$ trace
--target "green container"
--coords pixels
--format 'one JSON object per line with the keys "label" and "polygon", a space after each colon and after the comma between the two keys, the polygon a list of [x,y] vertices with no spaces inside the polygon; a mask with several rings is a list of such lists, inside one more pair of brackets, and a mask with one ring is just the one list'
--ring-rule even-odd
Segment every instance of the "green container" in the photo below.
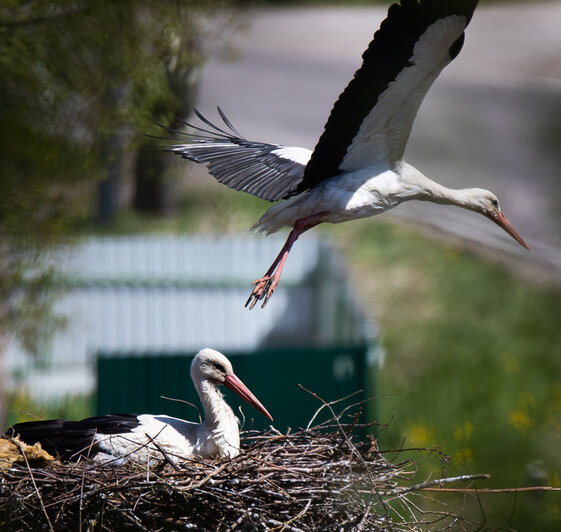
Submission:
{"label": "green container", "polygon": [[[323,403],[305,390],[301,386],[328,402],[356,394],[333,407],[338,413],[346,406],[365,401],[362,422],[375,420],[376,364],[369,364],[369,346],[352,346],[336,347],[269,348],[248,353],[227,353],[236,373],[265,406],[274,418],[273,426],[283,433],[290,427],[294,430],[305,427]],[[189,374],[189,366],[195,353],[161,354],[153,353],[138,355],[123,353],[98,353],[98,380],[97,413],[141,413],[164,414],[194,421],[199,420],[196,408],[187,404],[163,398],[171,398],[192,403],[201,409],[199,400]],[[239,409],[241,405],[245,419],[244,430],[251,428],[262,430],[272,423],[252,408],[235,394],[223,387],[226,399],[240,418]],[[325,407],[317,421],[326,420],[330,415]],[[345,416],[341,422],[352,422],[352,416]]]}

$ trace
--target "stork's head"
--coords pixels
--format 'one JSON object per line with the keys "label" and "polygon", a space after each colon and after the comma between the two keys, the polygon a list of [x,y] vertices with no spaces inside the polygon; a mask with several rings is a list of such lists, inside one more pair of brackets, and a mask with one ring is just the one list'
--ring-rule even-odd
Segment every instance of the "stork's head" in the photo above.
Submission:
{"label": "stork's head", "polygon": [[226,375],[234,375],[234,371],[230,362],[225,355],[215,350],[208,348],[204,348],[195,356],[191,364],[190,373],[194,382],[200,382],[206,380],[216,384],[225,384]]}
{"label": "stork's head", "polygon": [[198,388],[205,381],[215,385],[223,384],[238,395],[271,420],[273,420],[271,415],[253,394],[235,374],[231,364],[225,355],[215,350],[208,348],[204,348],[195,356],[191,364],[190,372],[193,381]]}
{"label": "stork's head", "polygon": [[497,197],[490,191],[483,189],[474,188],[469,190],[469,208],[484,215],[501,227],[503,229],[520,244],[524,247],[529,250],[529,247],[508,220],[502,211]]}

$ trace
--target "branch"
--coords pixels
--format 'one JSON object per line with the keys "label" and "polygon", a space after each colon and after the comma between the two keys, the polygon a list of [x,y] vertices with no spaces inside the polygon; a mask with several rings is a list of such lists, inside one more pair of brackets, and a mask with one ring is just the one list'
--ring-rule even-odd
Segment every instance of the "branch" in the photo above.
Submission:
{"label": "branch", "polygon": [[[463,475],[459,476],[440,479],[436,479],[417,484],[407,487],[394,490],[393,494],[398,494],[400,495],[414,491],[425,490],[433,486],[446,483],[451,483],[463,481],[470,481],[480,479],[487,479],[492,478],[487,474],[477,474],[473,475]],[[476,489],[472,491],[480,492],[481,490]]]}
{"label": "branch", "polygon": [[543,486],[528,486],[530,487],[512,488],[481,489],[473,488],[435,488],[428,487],[426,488],[421,488],[426,491],[443,492],[457,492],[468,493],[472,492],[483,493],[502,493],[521,492],[544,491],[561,491],[561,487]]}

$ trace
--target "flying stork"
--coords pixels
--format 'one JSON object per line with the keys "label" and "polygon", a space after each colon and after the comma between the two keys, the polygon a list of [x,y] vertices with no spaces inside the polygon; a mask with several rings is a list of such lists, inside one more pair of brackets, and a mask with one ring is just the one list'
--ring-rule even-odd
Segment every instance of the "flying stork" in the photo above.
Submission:
{"label": "flying stork", "polygon": [[7,430],[5,434],[29,444],[40,442],[47,452],[64,460],[77,460],[81,457],[90,457],[97,464],[117,464],[132,462],[140,464],[193,457],[238,456],[240,449],[238,420],[220,392],[219,385],[223,384],[271,420],[271,415],[252,393],[234,373],[230,362],[222,353],[205,347],[194,357],[190,369],[191,377],[201,400],[205,415],[204,423],[195,423],[164,415],[136,414],[119,414],[99,416],[77,421],[54,420],[18,423]]}
{"label": "flying stork", "polygon": [[404,151],[416,113],[428,90],[443,68],[457,56],[464,44],[464,32],[479,0],[402,0],[399,4],[391,4],[387,16],[362,57],[363,63],[334,105],[323,132],[313,152],[308,149],[249,141],[238,132],[218,107],[218,111],[227,129],[220,128],[195,111],[209,129],[188,124],[194,132],[180,134],[187,136],[187,142],[171,145],[168,149],[187,159],[208,165],[209,172],[221,183],[272,202],[282,200],[268,209],[251,229],[271,234],[284,227],[292,228],[285,244],[265,275],[254,282],[254,288],[246,304],[251,309],[260,300],[266,305],[278,283],[291,247],[302,233],[321,223],[336,223],[380,214],[408,200],[421,200],[454,205],[483,214],[502,228],[525,248],[530,249],[502,212],[497,197],[490,191],[478,188],[454,190],[436,183],[403,160]]}

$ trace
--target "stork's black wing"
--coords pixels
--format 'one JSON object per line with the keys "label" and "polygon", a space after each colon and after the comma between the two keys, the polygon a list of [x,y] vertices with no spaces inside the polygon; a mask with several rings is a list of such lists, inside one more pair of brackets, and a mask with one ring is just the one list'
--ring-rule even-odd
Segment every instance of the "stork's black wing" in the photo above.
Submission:
{"label": "stork's black wing", "polygon": [[53,456],[57,456],[64,460],[77,458],[81,455],[94,455],[97,451],[94,442],[95,434],[117,434],[129,432],[139,424],[136,414],[113,414],[88,418],[80,421],[70,421],[59,419],[40,421],[27,422],[16,424],[7,430],[5,434],[11,437],[18,437],[22,441],[30,445],[40,442],[42,447]]}
{"label": "stork's black wing", "polygon": [[389,8],[388,14],[363,56],[363,64],[334,105],[321,137],[306,168],[303,180],[292,193],[298,194],[343,171],[350,171],[384,162],[390,165],[401,159],[419,106],[433,82],[442,70],[461,50],[464,39],[464,31],[479,0],[402,0]]}
{"label": "stork's black wing", "polygon": [[193,131],[186,133],[174,131],[173,133],[187,138],[188,142],[169,146],[169,150],[180,155],[184,158],[200,163],[207,163],[209,171],[218,181],[236,190],[243,191],[269,201],[276,201],[291,195],[303,178],[305,166],[312,152],[304,148],[291,147],[250,141],[240,135],[220,109],[218,110],[229,131],[219,128],[196,111],[197,116],[210,128],[206,129],[186,123]]}

